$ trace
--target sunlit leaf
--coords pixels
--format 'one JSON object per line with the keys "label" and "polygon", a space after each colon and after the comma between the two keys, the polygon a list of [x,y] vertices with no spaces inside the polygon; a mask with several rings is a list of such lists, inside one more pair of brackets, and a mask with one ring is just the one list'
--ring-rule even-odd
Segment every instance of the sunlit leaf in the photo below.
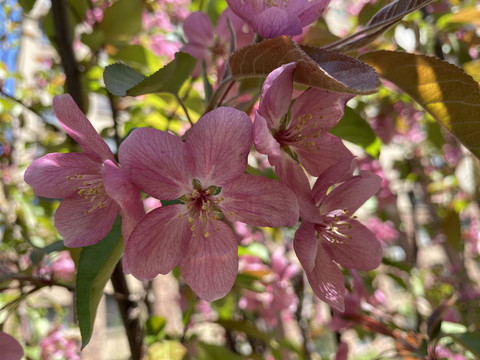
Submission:
{"label": "sunlit leaf", "polygon": [[437,58],[421,55],[390,51],[377,51],[362,55],[360,59],[375,67],[380,76],[393,83],[415,100],[439,122],[453,134],[476,156],[480,158],[480,85],[470,76],[461,69]]}
{"label": "sunlit leaf", "polygon": [[124,64],[117,63],[108,66],[105,68],[103,76],[105,85],[108,91],[115,95],[120,96],[126,96],[127,90],[131,88],[141,82],[146,77],[132,68]]}
{"label": "sunlit leaf", "polygon": [[472,352],[475,356],[480,356],[480,333],[476,332],[470,332],[466,333],[461,333],[449,336],[456,342],[461,345],[465,348]]}
{"label": "sunlit leaf", "polygon": [[149,347],[146,359],[149,360],[165,359],[174,360],[182,360],[187,353],[187,349],[179,341],[175,340],[166,340],[161,342],[157,342],[153,344]]}
{"label": "sunlit leaf", "polygon": [[203,343],[198,343],[198,348],[200,353],[198,358],[201,360],[223,360],[227,359],[232,360],[245,360],[248,358],[234,353],[224,346],[215,345]]}
{"label": "sunlit leaf", "polygon": [[121,236],[121,223],[120,218],[117,218],[109,234],[102,241],[97,244],[83,248],[80,257],[78,264],[76,287],[76,311],[82,338],[82,348],[86,346],[90,340],[92,333],[98,305],[103,294],[103,290],[123,252],[124,246]]}
{"label": "sunlit leaf", "polygon": [[476,26],[480,26],[480,9],[474,6],[466,7],[453,14],[451,13],[446,14],[439,18],[437,25],[440,30],[451,24],[470,24]]}
{"label": "sunlit leaf", "polygon": [[326,46],[323,48],[339,51],[346,52],[361,48],[367,45],[393,25],[399,22],[404,16],[425,6],[434,0],[396,0],[384,7],[373,16],[364,28],[360,31]]}
{"label": "sunlit leaf", "polygon": [[265,40],[257,44],[244,47],[233,53],[229,60],[232,74],[235,78],[251,78],[266,77],[270,72],[284,64],[292,62],[297,62],[294,81],[308,86],[326,89],[338,92],[344,92],[358,94],[369,94],[377,91],[378,81],[377,75],[374,70],[367,65],[356,59],[342,54],[314,47],[300,46],[289,37],[283,36],[272,39]]}
{"label": "sunlit leaf", "polygon": [[118,0],[113,3],[113,5],[104,10],[102,21],[99,24],[97,31],[101,31],[104,33],[106,41],[110,41],[121,40],[130,41],[132,36],[135,36],[142,31],[142,0]]}
{"label": "sunlit leaf", "polygon": [[351,142],[363,148],[368,153],[374,157],[378,157],[380,152],[381,142],[376,136],[369,124],[357,113],[352,109],[346,106],[344,116],[336,126],[329,131],[331,133],[343,139]]}

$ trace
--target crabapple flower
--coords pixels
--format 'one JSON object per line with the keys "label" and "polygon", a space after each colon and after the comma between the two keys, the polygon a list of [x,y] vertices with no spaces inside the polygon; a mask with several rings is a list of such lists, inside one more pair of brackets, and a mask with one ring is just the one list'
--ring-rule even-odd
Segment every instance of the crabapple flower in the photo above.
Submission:
{"label": "crabapple flower", "polygon": [[[352,216],[359,207],[369,198],[377,192],[380,186],[381,178],[370,172],[360,171],[358,175],[352,177],[349,163],[345,161],[331,167],[321,174],[313,187],[312,192],[322,218],[321,222],[311,222],[305,221],[301,224],[294,237],[294,249],[311,285],[314,292],[319,298],[340,311],[344,311],[344,300],[345,288],[343,276],[337,264],[346,268],[367,271],[374,269],[380,264],[382,256],[382,247],[380,242],[376,239],[374,234]],[[337,185],[331,191],[327,192],[333,185]]]}
{"label": "crabapple flower", "polygon": [[2,359],[7,360],[21,360],[24,354],[23,349],[19,342],[15,338],[8,334],[0,331],[0,347],[2,354]]}
{"label": "crabapple flower", "polygon": [[302,167],[311,175],[318,176],[326,169],[337,162],[354,158],[341,139],[327,132],[343,117],[345,105],[352,95],[331,92],[314,88],[310,88],[301,94],[290,107],[293,89],[293,75],[296,67],[296,63],[289,63],[278,68],[271,72],[266,79],[263,87],[258,110],[255,115],[254,130],[254,141],[257,151],[268,156],[269,162],[274,167],[280,181],[291,189],[295,194],[299,203],[300,216],[309,221],[318,221],[318,212],[313,203],[309,181]]}
{"label": "crabapple flower", "polygon": [[79,247],[91,245],[99,242],[108,234],[118,214],[122,215],[122,232],[126,241],[134,225],[145,214],[138,190],[129,182],[123,172],[118,166],[113,155],[108,146],[76,104],[69,94],[57,96],[53,99],[53,111],[65,131],[81,146],[83,153],[54,153],[48,154],[34,161],[27,169],[24,177],[26,182],[31,185],[36,195],[48,198],[63,198],[55,214],[55,226],[63,238],[66,247]]}
{"label": "crabapple flower", "polygon": [[143,128],[135,130],[122,144],[119,151],[120,161],[132,182],[147,194],[157,199],[174,201],[174,204],[152,210],[136,226],[126,246],[125,258],[133,275],[141,280],[149,280],[160,274],[168,274],[177,264],[184,279],[197,295],[209,302],[222,297],[232,288],[238,269],[237,240],[228,222],[240,221],[255,226],[292,226],[298,221],[298,207],[293,193],[277,181],[246,174],[247,158],[252,142],[252,122],[246,114],[233,108],[219,108],[201,117],[189,132],[184,143],[179,137],[159,130]]}
{"label": "crabapple flower", "polygon": [[80,360],[79,351],[80,353],[80,347],[78,341],[74,338],[67,335],[65,328],[57,325],[51,329],[46,337],[40,341],[41,355],[41,360]]}
{"label": "crabapple flower", "polygon": [[278,1],[264,0],[226,0],[232,11],[249,24],[258,34],[264,38],[271,38],[283,35],[295,36],[302,33],[302,28],[310,24],[316,20],[322,15],[330,0],[282,0]]}

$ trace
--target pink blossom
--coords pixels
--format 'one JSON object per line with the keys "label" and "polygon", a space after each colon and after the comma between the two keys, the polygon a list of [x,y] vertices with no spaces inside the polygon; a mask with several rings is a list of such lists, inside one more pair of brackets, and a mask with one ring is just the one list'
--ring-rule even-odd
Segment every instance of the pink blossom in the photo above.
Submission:
{"label": "pink blossom", "polygon": [[[337,264],[346,268],[367,271],[374,269],[380,264],[382,256],[382,247],[379,241],[375,238],[374,234],[352,216],[355,212],[364,202],[378,191],[381,180],[378,176],[366,171],[361,171],[355,176],[351,176],[351,165],[348,160],[332,166],[320,175],[312,190],[315,202],[319,208],[322,221],[316,222],[303,221],[296,233],[294,240],[294,249],[305,271],[310,284],[314,292],[319,298],[340,311],[344,311],[344,300],[345,288],[343,276]],[[335,185],[337,186],[327,194],[328,190]]]}
{"label": "pink blossom", "polygon": [[50,330],[49,334],[45,338],[41,340],[40,344],[41,352],[41,360],[81,360],[79,355],[80,349],[78,341],[75,339],[67,336],[65,329],[61,326],[57,326]]}
{"label": "pink blossom", "polygon": [[202,116],[189,132],[184,143],[179,137],[154,129],[137,129],[122,143],[119,153],[120,161],[132,182],[147,194],[161,200],[177,200],[175,204],[158,208],[147,214],[136,226],[126,246],[125,258],[133,275],[141,280],[150,280],[158,274],[167,274],[178,264],[185,282],[202,298],[209,301],[223,297],[233,285],[238,270],[237,241],[232,230],[224,220],[231,222],[240,221],[255,226],[292,226],[298,221],[298,209],[293,193],[276,181],[257,176],[245,174],[247,158],[252,142],[252,123],[246,114],[232,108],[218,108]]}
{"label": "pink blossom", "polygon": [[181,44],[180,42],[168,40],[163,34],[158,34],[150,36],[150,45],[151,49],[156,55],[160,56],[164,56],[171,60],[175,59],[174,58],[174,54],[180,50]]}
{"label": "pink blossom", "polygon": [[23,349],[19,342],[15,338],[8,334],[0,331],[0,347],[2,355],[2,359],[7,360],[21,360],[24,354]]}
{"label": "pink blossom", "polygon": [[391,242],[399,237],[399,232],[395,228],[393,223],[389,220],[384,222],[378,218],[374,217],[370,218],[366,221],[366,226],[371,232],[375,234],[376,238],[379,240],[385,245]]}
{"label": "pink blossom", "polygon": [[301,217],[310,221],[318,221],[318,212],[313,203],[309,181],[298,161],[310,175],[317,176],[330,166],[345,159],[353,159],[353,155],[349,152],[340,139],[327,132],[342,118],[346,102],[353,95],[335,93],[314,88],[310,88],[301,94],[290,107],[293,88],[293,74],[297,64],[292,63],[281,66],[269,74],[263,86],[259,108],[256,114],[254,125],[254,141],[257,151],[268,156],[270,164],[274,166],[280,181],[290,188],[295,194],[299,203]]}
{"label": "pink blossom", "polygon": [[50,266],[50,269],[52,273],[54,278],[66,282],[71,282],[75,275],[75,264],[72,259],[69,251],[61,251],[57,257]]}
{"label": "pink blossom", "polygon": [[144,213],[138,190],[129,182],[123,172],[118,166],[110,149],[78,107],[69,94],[54,97],[53,104],[53,110],[63,128],[83,149],[83,153],[54,153],[48,154],[34,161],[27,169],[25,173],[25,181],[32,186],[35,193],[39,196],[50,198],[64,198],[55,213],[55,226],[64,239],[65,245],[69,247],[81,247],[97,243],[107,235],[119,213],[123,216],[122,231],[126,240],[134,224]]}
{"label": "pink blossom", "polygon": [[260,0],[226,0],[232,11],[250,25],[258,34],[264,38],[272,38],[278,36],[285,35],[294,36],[302,33],[302,28],[310,24],[316,20],[322,15],[330,0],[284,0],[280,1]]}
{"label": "pink blossom", "polygon": [[342,341],[338,344],[335,358],[335,360],[347,360],[348,358],[348,354],[349,348],[348,344]]}

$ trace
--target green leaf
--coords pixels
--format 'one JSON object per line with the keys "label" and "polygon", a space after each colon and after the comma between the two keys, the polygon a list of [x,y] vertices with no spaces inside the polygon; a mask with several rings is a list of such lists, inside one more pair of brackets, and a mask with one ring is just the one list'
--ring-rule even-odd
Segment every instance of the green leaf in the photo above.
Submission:
{"label": "green leaf", "polygon": [[175,55],[175,59],[164,67],[129,89],[126,93],[131,96],[135,96],[153,93],[165,93],[178,94],[179,91],[182,85],[189,77],[196,63],[196,59],[188,53],[178,52]]}
{"label": "green leaf", "polygon": [[157,342],[151,345],[148,349],[148,353],[146,359],[149,360],[165,359],[174,360],[182,360],[187,353],[187,349],[179,341],[175,340],[166,340],[161,342]]}
{"label": "green leaf", "polygon": [[270,334],[268,334],[260,330],[251,322],[247,321],[225,320],[218,320],[217,323],[226,329],[232,331],[239,331],[244,332],[247,336],[262,340],[268,343],[272,339]]}
{"label": "green leaf", "polygon": [[20,5],[25,13],[29,13],[32,9],[36,1],[37,0],[17,0],[19,5]]}
{"label": "green leaf", "polygon": [[369,124],[356,112],[352,109],[346,106],[344,116],[340,122],[335,127],[330,130],[330,133],[355,144],[363,148],[368,153],[374,157],[378,157],[380,152],[381,144],[380,140],[376,136]]}
{"label": "green leaf", "polygon": [[119,0],[114,2],[112,6],[108,7],[104,12],[103,18],[98,27],[97,31],[100,30],[105,34],[106,41],[115,41],[117,40],[130,41],[132,36],[135,36],[142,31],[142,0]]}
{"label": "green leaf", "polygon": [[243,360],[247,359],[247,358],[229,351],[225,346],[221,346],[203,343],[198,343],[199,357],[200,360],[223,360],[227,359],[232,360]]}
{"label": "green leaf", "polygon": [[463,251],[464,243],[462,239],[461,230],[461,226],[460,222],[459,215],[456,211],[452,209],[448,209],[445,215],[442,220],[441,226],[446,237],[447,242],[454,250],[459,251]]}
{"label": "green leaf", "polygon": [[475,355],[479,357],[480,357],[480,333],[476,332],[470,332],[468,333],[464,333],[452,335],[449,335],[454,341],[461,345],[465,348],[470,351]]}
{"label": "green leaf", "polygon": [[132,68],[126,65],[119,63],[118,63],[107,66],[104,71],[104,81],[108,91],[115,95],[120,96],[126,96],[127,90],[131,88],[145,79],[145,76],[139,73]]}
{"label": "green leaf", "polygon": [[88,343],[92,334],[98,304],[103,294],[103,290],[123,252],[124,246],[121,236],[121,223],[120,218],[117,218],[110,232],[102,241],[95,245],[89,246],[82,249],[78,265],[76,285],[76,309],[82,340],[82,350]]}
{"label": "green leaf", "polygon": [[462,70],[454,65],[437,58],[422,55],[382,50],[361,55],[360,59],[374,67],[380,76],[393,83],[416,101],[440,123],[462,142],[474,155],[480,158],[480,84]]}
{"label": "green leaf", "polygon": [[146,333],[147,335],[151,335],[158,336],[165,328],[166,323],[166,319],[164,317],[157,315],[154,315],[150,316],[146,323]]}

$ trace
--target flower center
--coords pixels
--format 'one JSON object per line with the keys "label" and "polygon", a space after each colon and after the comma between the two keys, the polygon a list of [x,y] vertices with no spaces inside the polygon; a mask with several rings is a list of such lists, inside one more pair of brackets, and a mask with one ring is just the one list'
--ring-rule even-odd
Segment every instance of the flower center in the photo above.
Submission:
{"label": "flower center", "polygon": [[[192,183],[194,188],[192,193],[184,195],[180,199],[186,204],[187,212],[178,216],[182,217],[188,214],[188,221],[191,226],[190,228],[194,236],[196,236],[198,223],[202,224],[202,233],[205,238],[209,237],[209,234],[206,229],[209,221],[216,220],[220,220],[221,210],[219,210],[217,205],[221,203],[224,199],[223,196],[219,195],[221,191],[221,187],[211,186],[205,189],[201,187],[200,180],[194,179]],[[197,219],[201,220],[200,222],[196,222]],[[220,231],[218,227],[216,231]]]}
{"label": "flower center", "polygon": [[345,209],[341,210],[336,210],[329,213],[323,216],[323,224],[316,224],[315,229],[317,233],[317,239],[325,239],[329,243],[333,245],[336,244],[343,244],[347,242],[347,240],[351,239],[351,236],[344,233],[346,229],[347,230],[352,228],[352,225],[350,223],[350,218],[347,214],[348,210]]}
{"label": "flower center", "polygon": [[288,125],[286,123],[287,119],[285,118],[282,123],[279,130],[274,135],[275,139],[282,145],[287,146],[293,146],[301,147],[311,152],[315,152],[320,150],[320,146],[316,143],[315,138],[318,138],[325,129],[317,125],[317,120],[321,120],[323,116],[318,119],[313,118],[311,114],[306,113],[298,117]]}
{"label": "flower center", "polygon": [[92,206],[89,208],[84,210],[84,214],[87,215],[98,209],[104,208],[106,206],[110,203],[112,199],[107,194],[103,184],[103,178],[99,175],[75,175],[71,176],[67,176],[66,179],[75,183],[74,190],[77,190],[78,195],[91,202]]}

